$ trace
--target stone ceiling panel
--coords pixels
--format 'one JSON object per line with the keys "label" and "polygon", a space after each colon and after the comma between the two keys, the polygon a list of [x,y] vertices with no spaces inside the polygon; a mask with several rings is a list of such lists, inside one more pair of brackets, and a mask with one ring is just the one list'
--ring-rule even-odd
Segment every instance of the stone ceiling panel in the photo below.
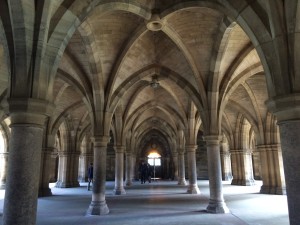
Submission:
{"label": "stone ceiling panel", "polygon": [[238,56],[245,47],[250,41],[250,40],[246,34],[239,25],[235,25],[230,32],[226,46],[224,50],[224,52],[220,67],[220,79],[222,79],[224,75],[232,64],[234,64],[234,60],[237,59]]}
{"label": "stone ceiling panel", "polygon": [[218,33],[218,29],[223,16],[222,14],[214,10],[207,8],[194,8],[192,9],[181,10],[175,13],[168,19],[168,23],[178,34],[180,38],[184,43],[188,49],[191,53],[196,64],[198,71],[200,71],[202,76],[205,81],[210,70],[210,65],[211,55],[215,40]]}
{"label": "stone ceiling panel", "polygon": [[123,12],[119,11],[113,12],[109,14],[104,14],[98,13],[96,9],[90,17],[89,16],[88,23],[91,25],[94,37],[97,45],[97,49],[96,49],[99,53],[100,61],[101,59],[102,74],[105,84],[111,75],[114,65],[119,55],[122,51],[126,43],[139,25],[144,22],[142,19],[131,13]]}

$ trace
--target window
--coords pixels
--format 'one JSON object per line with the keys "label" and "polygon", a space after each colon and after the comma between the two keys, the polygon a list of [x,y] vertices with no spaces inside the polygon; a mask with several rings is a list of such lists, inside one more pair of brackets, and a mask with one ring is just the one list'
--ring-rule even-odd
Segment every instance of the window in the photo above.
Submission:
{"label": "window", "polygon": [[161,166],[161,155],[156,152],[151,152],[148,156],[148,163],[152,166]]}

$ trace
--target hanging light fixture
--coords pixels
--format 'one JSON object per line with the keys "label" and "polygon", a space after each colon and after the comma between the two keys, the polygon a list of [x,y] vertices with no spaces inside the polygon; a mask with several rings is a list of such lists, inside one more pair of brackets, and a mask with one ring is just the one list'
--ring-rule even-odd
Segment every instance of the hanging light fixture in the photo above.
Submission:
{"label": "hanging light fixture", "polygon": [[155,89],[156,88],[160,85],[159,84],[158,79],[156,75],[155,75],[153,76],[152,77],[152,81],[150,82],[150,86]]}

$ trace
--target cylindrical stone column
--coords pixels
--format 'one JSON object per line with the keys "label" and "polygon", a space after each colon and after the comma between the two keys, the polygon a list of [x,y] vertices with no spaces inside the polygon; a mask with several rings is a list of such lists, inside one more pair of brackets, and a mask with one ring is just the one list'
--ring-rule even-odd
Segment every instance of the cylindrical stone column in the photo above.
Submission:
{"label": "cylindrical stone column", "polygon": [[115,152],[116,156],[115,161],[115,186],[114,191],[115,195],[121,195],[126,194],[126,192],[124,188],[123,180],[124,174],[124,146],[115,146]]}
{"label": "cylindrical stone column", "polygon": [[132,164],[132,156],[131,152],[126,152],[126,167],[125,171],[126,169],[125,174],[126,178],[124,179],[126,179],[125,184],[127,186],[131,186],[132,184],[132,179],[131,175],[132,169],[131,170]]}
{"label": "cylindrical stone column", "polygon": [[220,140],[219,136],[206,136],[205,139],[207,148],[208,166],[209,181],[210,195],[209,204],[207,207],[207,212],[212,213],[227,213],[230,211],[229,210],[226,205],[223,197],[222,184],[221,162],[220,159]]}
{"label": "cylindrical stone column", "polygon": [[299,193],[300,183],[300,153],[299,149],[300,143],[300,120],[291,120],[289,121],[283,121],[278,123],[280,132],[281,145],[283,160],[284,170],[285,176],[287,197],[288,203],[289,214],[290,224],[293,225],[298,225],[300,220],[300,213],[299,215],[300,207],[300,197]]}
{"label": "cylindrical stone column", "polygon": [[[38,194],[38,189],[40,174],[40,168],[43,132],[46,116],[42,114],[15,112],[17,113],[10,113],[11,123],[11,135],[9,145],[9,152],[8,169],[5,198],[4,202],[3,221],[3,225],[35,225],[36,223],[37,202]],[[40,106],[38,102],[28,101],[37,107],[35,111],[43,110],[42,106]],[[19,106],[18,102],[15,103]]]}
{"label": "cylindrical stone column", "polygon": [[52,153],[54,149],[55,148],[43,148],[42,153],[41,172],[41,178],[39,186],[39,194],[38,192],[39,197],[46,196],[51,196],[52,194],[51,190],[49,187],[50,170],[53,168],[51,168],[52,160]]}
{"label": "cylindrical stone column", "polygon": [[187,193],[192,194],[200,194],[200,192],[199,188],[197,184],[197,179],[196,160],[196,154],[197,145],[187,145],[186,148],[187,153],[188,169],[189,182],[188,187]]}
{"label": "cylindrical stone column", "polygon": [[93,169],[94,167],[93,173],[92,200],[86,214],[89,215],[102,215],[107,214],[109,213],[109,209],[106,203],[105,196],[106,171],[107,146],[110,137],[108,136],[98,136],[93,138],[94,146],[94,158]]}
{"label": "cylindrical stone column", "polygon": [[178,156],[178,185],[185,186],[187,185],[185,175],[185,158],[184,160],[185,154],[183,149],[179,151]]}
{"label": "cylindrical stone column", "polygon": [[1,167],[0,172],[0,189],[5,189],[6,183],[7,172],[8,158],[8,153],[6,152],[4,153],[0,153],[0,158],[1,162],[0,163]]}

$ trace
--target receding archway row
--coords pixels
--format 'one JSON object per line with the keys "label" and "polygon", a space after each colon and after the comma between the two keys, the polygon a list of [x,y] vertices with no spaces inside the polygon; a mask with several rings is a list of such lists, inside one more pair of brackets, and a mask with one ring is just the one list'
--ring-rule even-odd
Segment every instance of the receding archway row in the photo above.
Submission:
{"label": "receding archway row", "polygon": [[[39,14],[31,13],[34,8],[33,1],[31,5],[8,5],[14,10],[8,10],[1,15],[1,19],[6,18],[16,18],[14,21],[10,21],[4,25],[5,38],[2,39],[12,43],[7,45],[9,49],[7,55],[17,60],[11,60],[11,82],[9,86],[9,112],[12,122],[12,145],[16,149],[11,149],[12,160],[18,160],[17,149],[23,147],[24,143],[17,141],[19,134],[26,136],[26,132],[35,134],[34,137],[40,140],[32,151],[38,151],[42,143],[42,130],[35,125],[44,125],[43,121],[46,115],[50,115],[51,104],[39,100],[49,100],[47,93],[51,93],[52,88],[49,84],[53,83],[54,77],[59,59],[72,34],[69,29],[60,29],[71,26],[74,32],[81,22],[75,15],[83,19],[86,15],[76,8],[77,1],[70,5],[63,1],[63,6],[69,9],[60,14],[50,11],[49,3],[38,3],[35,8],[42,9]],[[254,44],[263,63],[267,79],[268,89],[271,97],[277,96],[280,100],[269,103],[271,109],[277,113],[279,121],[286,121],[290,119],[297,119],[297,113],[289,113],[292,109],[286,106],[286,102],[293,101],[294,98],[286,97],[282,98],[282,94],[289,94],[297,91],[297,85],[292,85],[297,78],[297,69],[293,68],[294,73],[287,71],[289,61],[285,49],[295,49],[293,42],[285,39],[287,31],[279,29],[286,26],[277,26],[296,14],[292,5],[285,5],[289,18],[275,17],[282,8],[278,3],[269,2],[266,7],[257,3],[249,6],[247,2],[227,1],[212,3],[209,0],[170,6],[170,10],[166,10],[161,13],[161,19],[168,12],[184,7],[200,6],[211,7],[227,14],[238,22],[248,34]],[[113,111],[106,111],[109,101],[109,93],[104,93],[105,88],[100,76],[96,76],[93,83],[92,120],[92,128],[95,139],[95,157],[100,163],[103,157],[97,153],[105,151],[105,144],[110,128]],[[203,101],[203,95],[195,100],[203,103],[200,107],[196,105],[204,120],[203,125],[210,152],[215,152],[209,157],[213,162],[218,154],[218,138],[221,127],[216,125],[220,116],[218,112],[217,101],[210,101],[216,96],[218,100],[218,89],[209,84],[204,91],[208,97],[209,101]],[[149,20],[151,14],[134,3],[123,3],[116,1],[111,3],[112,9],[123,9],[140,13]],[[35,26],[21,22],[24,17],[24,21],[37,21],[45,27],[49,24],[49,34],[43,30],[31,29],[35,31],[35,36],[26,27]],[[93,204],[98,208],[97,201],[105,202],[102,189],[102,193],[93,194]],[[7,204],[13,204],[13,199],[22,200],[22,196],[13,197],[11,191],[7,196]],[[15,124],[34,124],[25,131],[19,130]],[[281,126],[289,132],[297,129],[288,122]],[[219,179],[219,169],[215,166],[210,177]],[[13,187],[13,181],[18,175],[11,173],[7,185]],[[105,179],[100,166],[95,176],[101,180]],[[33,177],[39,165],[26,170]],[[32,36],[37,37],[33,45],[29,41],[23,45],[19,45],[26,40],[30,40]],[[7,222],[13,220],[8,210],[4,217]],[[87,6],[86,12],[92,10],[100,1],[94,1],[92,7]],[[20,102],[13,99],[21,96],[30,100]],[[289,146],[289,136],[284,136],[284,146]],[[50,22],[50,15],[62,19],[55,22]],[[294,74],[296,78],[286,80],[286,73],[292,78]],[[21,215],[17,217],[23,220],[31,220]],[[211,193],[215,192],[220,187],[212,187]],[[35,206],[28,215],[35,215]],[[218,85],[218,81],[214,78],[212,84]],[[275,49],[278,54],[274,55],[270,49]],[[33,180],[31,184],[34,188],[37,180]],[[42,40],[44,44],[37,45],[38,40]],[[103,188],[103,182],[95,183]],[[217,199],[222,200],[222,196],[213,196]],[[15,23],[24,26],[10,26]],[[293,48],[287,48],[281,47],[289,45]],[[296,62],[297,54],[295,58],[289,59]],[[29,192],[25,185],[23,190]],[[32,64],[27,62],[35,62],[31,70]],[[47,57],[40,57],[45,53]],[[295,26],[292,22],[289,27]],[[8,38],[15,34],[13,39]],[[28,89],[27,84],[32,84]],[[32,201],[37,201],[33,196]],[[35,160],[39,161],[39,155]],[[289,33],[292,37],[294,32]],[[18,82],[15,77],[20,78]],[[5,17],[8,13],[12,14]],[[48,40],[49,45],[45,44]]]}

